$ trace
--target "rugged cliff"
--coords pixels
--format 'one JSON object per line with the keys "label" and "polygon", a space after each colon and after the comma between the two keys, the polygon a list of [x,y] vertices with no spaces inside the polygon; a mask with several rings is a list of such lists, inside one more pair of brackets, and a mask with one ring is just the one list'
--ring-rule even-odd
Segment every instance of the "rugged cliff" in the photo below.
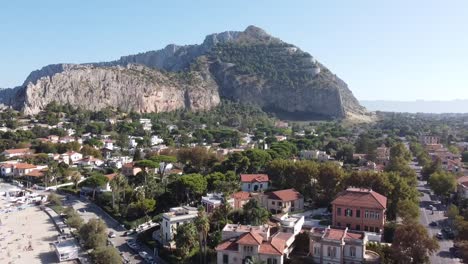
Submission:
{"label": "rugged cliff", "polygon": [[[23,109],[27,114],[35,114],[53,101],[75,105],[92,110],[97,110],[110,106],[126,111],[153,112],[170,111],[178,109],[208,110],[220,103],[220,97],[256,104],[267,110],[292,118],[297,117],[302,119],[325,118],[343,118],[350,115],[365,115],[366,111],[359,104],[345,83],[309,54],[268,34],[260,28],[249,26],[245,31],[239,32],[230,31],[207,36],[202,44],[185,46],[169,45],[161,50],[121,57],[118,61],[91,63],[83,65],[65,64],[50,65],[31,73],[14,97],[15,107]],[[12,101],[5,97],[1,102]]]}

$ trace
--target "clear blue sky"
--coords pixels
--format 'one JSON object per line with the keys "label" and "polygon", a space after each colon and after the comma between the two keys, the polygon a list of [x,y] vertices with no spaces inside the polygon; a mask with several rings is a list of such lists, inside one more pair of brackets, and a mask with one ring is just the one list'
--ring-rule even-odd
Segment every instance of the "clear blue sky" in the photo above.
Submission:
{"label": "clear blue sky", "polygon": [[30,72],[48,64],[64,62],[77,63],[112,60],[124,55],[159,49],[170,43],[183,44],[193,44],[202,42],[206,34],[231,30],[243,30],[251,24],[264,28],[269,33],[297,46],[310,53],[348,83],[358,99],[411,100],[415,99],[442,100],[468,97],[468,0],[394,0],[390,1],[362,0],[323,1],[303,0],[276,1],[272,0],[201,1],[111,0],[84,0],[74,1],[54,0],[2,1],[0,12],[0,87],[11,87],[21,84]]}

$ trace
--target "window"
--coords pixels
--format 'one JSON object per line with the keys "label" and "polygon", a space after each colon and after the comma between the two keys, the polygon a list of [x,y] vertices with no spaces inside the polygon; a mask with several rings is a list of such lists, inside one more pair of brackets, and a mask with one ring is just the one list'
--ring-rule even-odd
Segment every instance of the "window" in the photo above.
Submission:
{"label": "window", "polygon": [[320,247],[316,246],[318,247],[314,247],[314,255],[320,255]]}
{"label": "window", "polygon": [[224,254],[223,257],[223,264],[228,264],[229,262],[229,256],[226,254]]}
{"label": "window", "polygon": [[360,210],[356,210],[356,217],[359,218],[360,218]]}
{"label": "window", "polygon": [[364,226],[364,231],[368,231],[368,226]]}
{"label": "window", "polygon": [[267,260],[267,264],[277,264],[277,259],[273,258],[268,258]]}
{"label": "window", "polygon": [[356,225],[356,230],[360,231],[360,225]]}
{"label": "window", "polygon": [[271,204],[274,205],[275,205],[275,201],[272,201]]}
{"label": "window", "polygon": [[337,208],[337,215],[340,216],[341,216],[341,208]]}
{"label": "window", "polygon": [[351,224],[346,224],[346,227],[349,229],[351,229]]}
{"label": "window", "polygon": [[380,219],[380,213],[376,212],[375,215],[375,219]]}
{"label": "window", "polygon": [[253,252],[253,247],[251,246],[244,246],[244,251],[247,252]]}
{"label": "window", "polygon": [[248,188],[250,189],[251,188],[251,184],[248,184]]}
{"label": "window", "polygon": [[327,249],[327,256],[330,257],[332,256],[332,250],[330,246],[328,246]]}
{"label": "window", "polygon": [[369,227],[369,231],[371,232],[374,232],[374,227]]}
{"label": "window", "polygon": [[369,211],[367,210],[365,210],[365,218],[369,218]]}
{"label": "window", "polygon": [[336,249],[337,248],[328,246],[327,251],[327,255],[328,257],[332,257],[332,258],[336,257]]}
{"label": "window", "polygon": [[356,248],[354,247],[350,247],[350,256],[352,257],[356,257]]}
{"label": "window", "polygon": [[282,206],[282,202],[278,202],[278,206]]}
{"label": "window", "polygon": [[263,184],[260,184],[260,188],[263,188]]}
{"label": "window", "polygon": [[345,212],[345,216],[350,217],[352,217],[352,210],[350,209],[346,209]]}
{"label": "window", "polygon": [[339,222],[337,222],[337,226],[340,227],[341,227],[341,223]]}

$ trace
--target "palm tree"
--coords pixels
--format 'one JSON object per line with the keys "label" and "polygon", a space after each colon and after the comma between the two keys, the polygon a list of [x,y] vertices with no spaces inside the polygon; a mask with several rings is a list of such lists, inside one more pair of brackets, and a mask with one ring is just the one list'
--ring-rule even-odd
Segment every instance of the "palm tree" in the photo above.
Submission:
{"label": "palm tree", "polygon": [[202,206],[198,208],[198,215],[196,219],[195,220],[195,225],[199,234],[200,256],[200,263],[206,263],[207,238],[210,227],[210,223],[205,211],[205,208]]}
{"label": "palm tree", "polygon": [[120,196],[120,195],[123,190],[123,200],[125,200],[125,190],[128,186],[128,182],[127,178],[123,175],[121,174],[119,174],[115,176],[112,181],[114,181],[118,190],[117,194],[117,198],[119,207],[120,210],[120,201],[122,200]]}

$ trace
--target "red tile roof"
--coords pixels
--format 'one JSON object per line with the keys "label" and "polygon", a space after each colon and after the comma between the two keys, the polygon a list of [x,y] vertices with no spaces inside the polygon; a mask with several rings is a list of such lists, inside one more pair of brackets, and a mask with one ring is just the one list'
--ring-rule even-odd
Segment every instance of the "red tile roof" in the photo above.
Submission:
{"label": "red tile roof", "polygon": [[257,233],[253,232],[249,232],[242,235],[241,235],[237,241],[238,244],[247,245],[259,245],[262,243],[263,239],[261,235]]}
{"label": "red tile roof", "polygon": [[347,231],[345,238],[345,239],[362,240],[364,238],[364,234],[362,233],[357,233],[349,231]]}
{"label": "red tile roof", "polygon": [[268,182],[269,180],[269,179],[268,175],[264,174],[242,174],[240,175],[241,179],[241,182],[246,182],[250,183],[255,182]]}
{"label": "red tile roof", "polygon": [[246,200],[250,199],[250,194],[249,192],[241,191],[236,193],[235,193],[231,195],[232,198],[242,200]]}
{"label": "red tile roof", "polygon": [[105,175],[108,179],[110,181],[117,176],[117,173],[113,173],[111,174],[107,174]]}
{"label": "red tile roof", "polygon": [[215,250],[220,251],[226,250],[229,251],[238,251],[238,244],[236,242],[232,241],[226,241],[224,242],[223,242],[216,247]]}
{"label": "red tile roof", "polygon": [[337,229],[333,229],[329,228],[331,229],[327,229],[325,234],[324,237],[325,238],[331,240],[342,240],[342,239],[345,234],[345,230]]}
{"label": "red tile roof", "polygon": [[44,172],[40,170],[34,170],[26,174],[26,176],[35,177],[42,177],[44,176]]}
{"label": "red tile roof", "polygon": [[294,201],[303,197],[300,193],[293,189],[285,189],[287,190],[282,190],[269,193],[268,195],[270,199],[280,200],[285,201]]}
{"label": "red tile roof", "polygon": [[23,148],[19,149],[8,149],[3,152],[5,152],[9,154],[13,154],[28,153],[30,152],[30,149],[28,148]]}
{"label": "red tile roof", "polygon": [[36,166],[31,164],[25,163],[16,163],[15,166],[15,168],[20,169],[31,169],[36,168]]}
{"label": "red tile roof", "polygon": [[354,206],[368,208],[375,208],[386,209],[387,205],[387,198],[384,196],[374,191],[366,189],[349,188],[345,191],[340,193],[336,199],[332,203],[332,204],[348,206]]}
{"label": "red tile roof", "polygon": [[272,243],[268,242],[264,242],[260,245],[259,252],[260,254],[277,255],[283,255],[283,252],[277,249]]}

